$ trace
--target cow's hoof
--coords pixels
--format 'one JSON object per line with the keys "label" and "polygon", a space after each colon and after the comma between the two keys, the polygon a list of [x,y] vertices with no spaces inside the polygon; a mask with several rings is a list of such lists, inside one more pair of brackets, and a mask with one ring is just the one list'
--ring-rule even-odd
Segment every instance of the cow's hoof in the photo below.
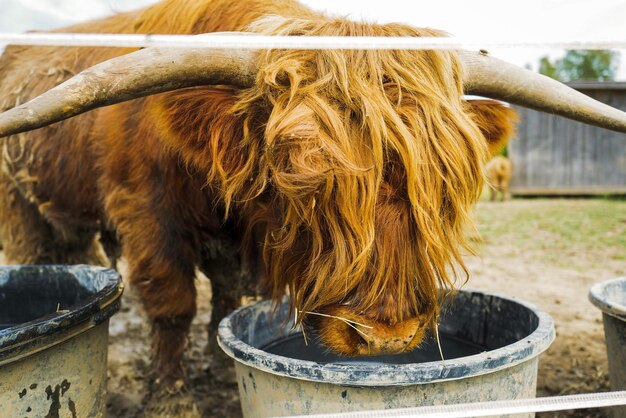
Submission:
{"label": "cow's hoof", "polygon": [[179,389],[172,390],[172,388],[167,388],[154,391],[149,394],[145,402],[140,418],[201,418],[202,416],[199,409],[190,392],[182,388],[182,381],[177,385]]}

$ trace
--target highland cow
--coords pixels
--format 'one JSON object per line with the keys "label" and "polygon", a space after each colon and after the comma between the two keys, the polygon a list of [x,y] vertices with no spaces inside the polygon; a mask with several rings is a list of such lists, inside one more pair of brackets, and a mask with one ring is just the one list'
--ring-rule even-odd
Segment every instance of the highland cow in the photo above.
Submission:
{"label": "highland cow", "polygon": [[[68,79],[66,84],[0,116],[0,135],[12,135],[3,140],[0,182],[0,214],[7,261],[18,263],[111,263],[121,253],[129,262],[128,282],[138,291],[152,326],[156,380],[163,390],[177,391],[184,380],[182,362],[190,323],[196,312],[195,268],[199,268],[212,280],[214,307],[211,333],[221,317],[235,307],[241,294],[261,289],[277,300],[288,294],[299,321],[332,350],[345,354],[402,352],[414,349],[439,316],[439,288],[453,288],[456,277],[466,275],[461,254],[470,248],[463,234],[471,224],[470,211],[482,188],[485,161],[513,132],[514,111],[494,101],[464,101],[467,92],[515,102],[616,129],[626,130],[626,117],[555,82],[485,56],[464,51],[300,50],[240,51],[146,49],[138,51],[110,48],[8,47],[0,61],[0,94],[4,111],[29,100]],[[278,35],[390,36],[443,36],[441,32],[398,24],[365,24],[318,14],[291,0],[166,0],[149,8],[62,29],[66,32],[161,33],[197,34],[222,31],[239,31]],[[360,333],[339,320],[306,313],[321,313],[353,320],[372,328]],[[28,133],[21,133],[91,109],[114,104]],[[70,79],[81,70],[109,59],[98,67]]]}
{"label": "highland cow", "polygon": [[490,192],[490,201],[496,201],[498,194],[500,194],[501,200],[504,201],[510,198],[509,188],[512,172],[512,165],[510,159],[501,155],[497,155],[488,162],[485,167],[486,175],[486,179]]}

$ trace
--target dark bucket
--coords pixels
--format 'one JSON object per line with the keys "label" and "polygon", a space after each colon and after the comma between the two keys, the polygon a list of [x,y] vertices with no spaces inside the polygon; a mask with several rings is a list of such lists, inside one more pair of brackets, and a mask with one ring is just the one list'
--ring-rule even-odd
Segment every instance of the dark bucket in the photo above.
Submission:
{"label": "dark bucket", "polygon": [[[609,376],[612,390],[616,391],[621,390],[626,390],[626,277],[620,278],[596,284],[590,289],[589,296],[590,301],[602,311],[609,368]],[[612,415],[616,418],[621,418],[626,417],[626,406],[610,408]]]}
{"label": "dark bucket", "polygon": [[119,274],[113,270],[96,267],[80,266],[16,266],[0,267],[0,403],[3,417],[103,417],[105,412],[107,344],[108,340],[108,320],[119,308],[123,288]]}
{"label": "dark bucket", "polygon": [[[242,410],[245,417],[300,415],[365,410],[378,410],[426,405],[528,398],[535,396],[538,356],[549,347],[555,336],[553,321],[546,313],[526,303],[501,296],[479,292],[461,291],[443,316],[439,331],[445,361],[441,361],[437,345],[432,338],[414,352],[391,356],[349,358],[330,355],[327,349],[311,343],[294,347],[294,342],[303,341],[301,333],[291,330],[292,323],[288,318],[288,305],[284,302],[275,313],[270,302],[264,301],[237,310],[220,322],[218,341],[223,350],[235,360]],[[276,353],[291,353],[285,357]]]}

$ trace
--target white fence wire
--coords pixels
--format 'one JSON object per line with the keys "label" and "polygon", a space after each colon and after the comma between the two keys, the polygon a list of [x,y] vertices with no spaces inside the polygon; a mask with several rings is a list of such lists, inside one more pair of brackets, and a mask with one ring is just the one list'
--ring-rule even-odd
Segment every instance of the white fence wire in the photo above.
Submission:
{"label": "white fence wire", "polygon": [[[598,393],[526,399],[512,400],[432,406],[387,410],[308,415],[308,418],[446,418],[461,418],[499,416],[503,415],[583,409],[626,405],[626,391]],[[303,417],[288,417],[290,418],[304,418]]]}
{"label": "white fence wire", "polygon": [[586,49],[590,50],[607,49],[626,49],[626,37],[622,39],[592,40],[566,40],[562,39],[542,40],[504,40],[457,38],[417,37],[366,37],[306,36],[271,36],[237,32],[200,35],[165,35],[119,34],[57,33],[34,33],[22,34],[0,33],[0,44],[56,46],[121,47],[141,48],[154,46],[176,48],[249,49],[339,49],[350,50],[359,49],[372,50],[406,49],[415,50],[438,49],[532,48],[565,49]]}

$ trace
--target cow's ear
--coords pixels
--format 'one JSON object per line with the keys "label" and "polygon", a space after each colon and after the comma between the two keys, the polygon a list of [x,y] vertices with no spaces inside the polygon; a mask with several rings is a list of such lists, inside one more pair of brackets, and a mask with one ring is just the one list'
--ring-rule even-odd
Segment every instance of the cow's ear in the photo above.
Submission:
{"label": "cow's ear", "polygon": [[241,153],[236,151],[240,145],[243,136],[241,118],[231,111],[236,101],[237,90],[226,86],[216,87],[211,86],[182,89],[151,97],[153,102],[152,113],[161,138],[165,145],[178,153],[186,164],[203,170],[208,169],[213,180],[224,181],[236,174],[245,163]]}
{"label": "cow's ear", "polygon": [[495,155],[499,153],[515,133],[515,126],[519,118],[517,114],[512,108],[494,100],[472,100],[464,102],[466,110],[482,132],[486,139],[490,155]]}

